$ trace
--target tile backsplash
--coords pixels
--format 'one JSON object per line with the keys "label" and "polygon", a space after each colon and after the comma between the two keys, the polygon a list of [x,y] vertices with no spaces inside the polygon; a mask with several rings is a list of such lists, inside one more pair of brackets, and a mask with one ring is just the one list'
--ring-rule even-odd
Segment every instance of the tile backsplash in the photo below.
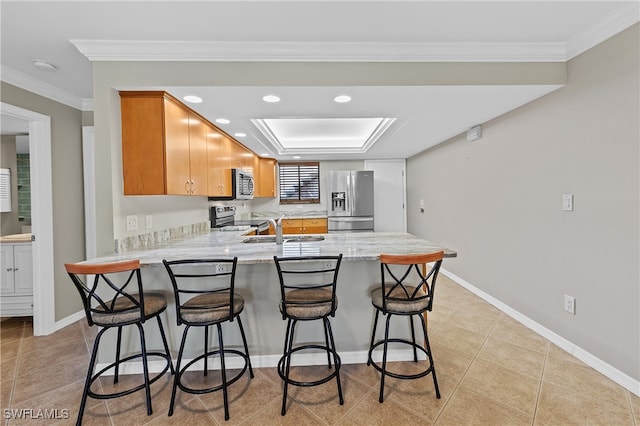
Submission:
{"label": "tile backsplash", "polygon": [[130,236],[115,240],[115,252],[120,253],[134,250],[147,248],[154,245],[175,239],[203,233],[211,231],[210,222],[206,221],[204,222],[156,231]]}

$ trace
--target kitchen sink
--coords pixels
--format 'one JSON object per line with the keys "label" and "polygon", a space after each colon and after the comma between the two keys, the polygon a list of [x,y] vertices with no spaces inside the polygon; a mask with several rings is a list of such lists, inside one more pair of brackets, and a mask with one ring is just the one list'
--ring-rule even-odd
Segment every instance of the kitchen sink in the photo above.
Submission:
{"label": "kitchen sink", "polygon": [[[325,239],[324,236],[318,235],[299,235],[295,236],[286,236],[282,239],[284,243],[295,242],[310,242],[321,241]],[[255,236],[244,239],[242,243],[275,243],[276,237],[272,235],[267,236]]]}

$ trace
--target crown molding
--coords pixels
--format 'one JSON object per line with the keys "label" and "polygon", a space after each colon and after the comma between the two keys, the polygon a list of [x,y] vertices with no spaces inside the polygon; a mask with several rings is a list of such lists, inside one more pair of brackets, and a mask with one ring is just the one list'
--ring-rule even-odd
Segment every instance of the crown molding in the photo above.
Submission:
{"label": "crown molding", "polygon": [[566,60],[569,60],[633,25],[640,22],[640,2],[631,2],[627,7],[619,9],[613,14],[606,17],[597,24],[577,34],[567,41],[566,46]]}
{"label": "crown molding", "polygon": [[[2,65],[0,69],[1,71],[1,80],[7,83],[28,91],[82,111],[93,110],[85,108],[87,100],[81,98],[63,90],[8,67]],[[92,100],[89,100],[92,106]]]}
{"label": "crown molding", "polygon": [[69,41],[91,61],[206,61],[291,62],[561,62],[566,60],[565,43],[419,43],[413,42],[395,43],[345,42],[271,42],[217,41],[181,41],[101,40],[73,39]]}

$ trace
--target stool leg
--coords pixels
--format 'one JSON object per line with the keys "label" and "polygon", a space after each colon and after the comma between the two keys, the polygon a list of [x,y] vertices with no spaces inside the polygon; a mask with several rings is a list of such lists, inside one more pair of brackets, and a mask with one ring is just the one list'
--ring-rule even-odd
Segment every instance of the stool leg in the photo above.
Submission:
{"label": "stool leg", "polygon": [[430,364],[431,372],[432,375],[437,398],[440,399],[440,394],[436,374],[434,363],[428,338],[427,329],[426,324],[422,315],[420,315],[421,319],[421,323],[423,328],[425,344],[425,349],[426,349]]}
{"label": "stool leg", "polygon": [[118,326],[117,331],[117,336],[116,355],[114,373],[114,379],[113,383],[117,385],[119,378],[120,353],[121,347],[121,338],[122,326]]}
{"label": "stool leg", "polygon": [[204,351],[203,353],[205,354],[204,361],[204,376],[208,376],[208,356],[206,356],[206,355],[208,351],[209,343],[208,345],[209,331],[209,326],[205,326],[205,334],[204,347]]}
{"label": "stool leg", "polygon": [[286,403],[288,391],[288,386],[290,369],[291,361],[291,352],[293,344],[293,340],[296,322],[296,320],[290,318],[288,321],[287,332],[285,340],[284,363],[285,374],[283,394],[283,401],[282,405],[281,414],[283,417],[286,413]]}
{"label": "stool leg", "polygon": [[166,337],[160,316],[156,316],[160,332],[168,362],[169,362],[169,365],[171,374],[175,374],[175,371],[173,365],[170,351],[168,345]]}
{"label": "stool leg", "polygon": [[228,398],[226,376],[225,360],[224,351],[224,347],[222,331],[221,324],[217,323],[218,338],[219,342],[219,346],[221,365],[221,371],[222,383],[223,397],[225,417],[225,421],[229,419]]}
{"label": "stool leg", "polygon": [[330,347],[332,352],[334,356],[334,363],[336,370],[336,379],[338,388],[339,400],[340,405],[344,405],[343,393],[342,393],[340,377],[339,372],[340,364],[337,353],[331,327],[329,318],[325,317],[323,319],[325,323],[325,330],[328,331],[330,341],[331,345]]}
{"label": "stool leg", "polygon": [[328,367],[330,370],[331,366],[331,353],[329,349],[331,347],[329,344],[329,339],[327,329],[328,325],[328,321],[325,316],[325,318],[323,318],[323,325],[325,337],[325,342],[327,349],[327,355]]}
{"label": "stool leg", "polygon": [[143,328],[142,323],[135,323],[139,331],[142,357],[143,365],[143,372],[145,385],[145,389],[147,409],[147,415],[151,415],[152,413],[151,396],[149,380],[148,362],[146,354],[146,350],[145,337]]}
{"label": "stool leg", "polygon": [[191,326],[186,325],[183,333],[177,359],[176,368],[172,389],[172,392],[168,417],[173,415],[175,399],[176,395],[177,388],[181,377],[181,363],[188,330]]}
{"label": "stool leg", "polygon": [[415,329],[412,315],[409,315],[409,320],[411,332],[412,339],[412,343],[414,358],[414,362],[418,362],[415,334]]}
{"label": "stool leg", "polygon": [[80,426],[82,423],[82,419],[87,399],[89,393],[93,375],[93,371],[95,366],[99,344],[102,334],[108,329],[103,327],[98,333],[96,337],[94,342],[85,383],[78,415],[76,423],[76,426]]}
{"label": "stool leg", "polygon": [[254,374],[252,368],[248,347],[244,330],[240,316],[238,314],[237,319],[243,342],[249,370],[251,379],[252,378],[254,378]]}
{"label": "stool leg", "polygon": [[378,319],[380,310],[376,309],[375,312],[375,316],[372,334],[371,338],[371,342],[369,352],[368,354],[367,365],[370,365],[372,360],[371,358],[375,337],[377,326]]}
{"label": "stool leg", "polygon": [[390,313],[386,313],[387,317],[386,321],[384,342],[383,349],[383,357],[381,377],[381,384],[380,389],[379,402],[381,403],[383,402],[384,384],[386,372],[386,367],[387,355],[389,332],[389,327],[391,315]]}

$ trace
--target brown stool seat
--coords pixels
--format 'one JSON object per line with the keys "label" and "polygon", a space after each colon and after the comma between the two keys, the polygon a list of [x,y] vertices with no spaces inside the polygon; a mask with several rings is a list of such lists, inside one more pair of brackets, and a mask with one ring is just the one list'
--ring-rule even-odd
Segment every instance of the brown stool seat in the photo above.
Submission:
{"label": "brown stool seat", "polygon": [[95,310],[93,316],[94,323],[97,325],[114,325],[118,323],[131,323],[145,319],[145,320],[159,314],[167,308],[167,300],[164,294],[158,293],[144,292],[144,314],[141,314],[140,309],[135,303],[139,304],[139,294],[131,294],[135,302],[125,297],[119,297],[114,300],[107,301],[107,305],[113,306],[112,310],[107,311],[98,306]]}
{"label": "brown stool seat", "polygon": [[[383,309],[384,302],[383,300],[386,294],[390,296],[386,304],[386,311],[398,314],[408,314],[414,312],[423,312],[428,308],[429,300],[427,294],[422,288],[418,288],[417,293],[415,286],[406,286],[406,292],[399,288],[394,288],[390,285],[385,285],[384,292],[381,287],[376,288],[370,292],[372,304],[378,309]],[[413,298],[408,296],[415,293],[417,297]]]}

